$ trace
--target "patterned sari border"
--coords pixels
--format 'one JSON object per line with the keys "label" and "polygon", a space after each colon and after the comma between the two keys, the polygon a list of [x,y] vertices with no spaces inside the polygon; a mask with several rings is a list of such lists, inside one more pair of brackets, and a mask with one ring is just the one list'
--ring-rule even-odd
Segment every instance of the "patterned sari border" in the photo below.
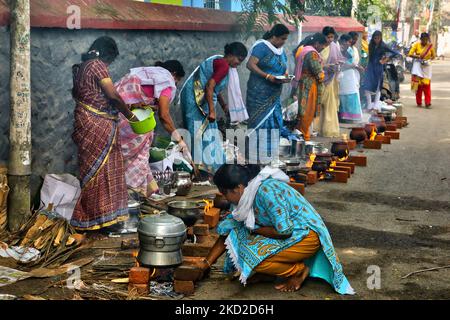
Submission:
{"label": "patterned sari border", "polygon": [[[126,221],[128,218],[129,211],[128,206],[127,208],[123,208],[97,219],[93,220],[80,222],[72,219],[71,224],[75,229],[80,230],[92,231],[93,230],[99,230],[99,229],[111,226],[119,222]],[[114,219],[111,218],[114,217]]]}

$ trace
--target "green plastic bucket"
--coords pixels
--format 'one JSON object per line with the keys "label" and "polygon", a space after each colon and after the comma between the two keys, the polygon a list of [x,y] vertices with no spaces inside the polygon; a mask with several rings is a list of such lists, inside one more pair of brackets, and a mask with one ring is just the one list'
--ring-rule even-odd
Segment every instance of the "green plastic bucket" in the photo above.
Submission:
{"label": "green plastic bucket", "polygon": [[136,122],[133,122],[129,121],[129,123],[134,133],[139,134],[145,134],[150,132],[154,130],[156,126],[156,122],[153,111],[148,109],[136,109],[132,111],[140,121]]}

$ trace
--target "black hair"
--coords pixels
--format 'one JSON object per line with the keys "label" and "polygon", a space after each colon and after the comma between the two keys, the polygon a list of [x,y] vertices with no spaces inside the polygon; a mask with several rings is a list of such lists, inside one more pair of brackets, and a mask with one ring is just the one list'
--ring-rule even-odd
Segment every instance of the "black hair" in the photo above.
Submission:
{"label": "black hair", "polygon": [[164,62],[158,61],[154,64],[156,65],[154,66],[161,67],[167,70],[171,73],[175,73],[176,76],[183,78],[185,75],[185,71],[182,64],[177,60],[168,60]]}
{"label": "black hair", "polygon": [[90,47],[87,53],[82,54],[82,61],[84,62],[93,59],[99,59],[108,64],[112,63],[116,58],[120,54],[115,40],[107,36],[103,36],[96,39]]}
{"label": "black hair", "polygon": [[334,28],[330,26],[327,26],[323,28],[322,33],[326,38],[329,34],[331,34],[335,35],[336,38],[337,34]]}
{"label": "black hair", "polygon": [[250,181],[258,175],[261,170],[260,165],[247,165],[227,164],[223,164],[217,171],[214,176],[213,181],[223,195],[229,190],[233,190],[242,184],[245,188]]}
{"label": "black hair", "polygon": [[239,42],[233,42],[233,43],[225,45],[224,50],[225,56],[230,55],[232,55],[238,57],[247,57],[248,51],[246,47],[243,43]]}
{"label": "black hair", "polygon": [[344,34],[340,36],[339,41],[341,43],[348,42],[346,41],[351,41],[352,39],[351,35],[349,34]]}
{"label": "black hair", "polygon": [[283,24],[277,24],[273,26],[271,30],[265,33],[263,37],[264,40],[268,40],[273,37],[280,37],[284,35],[289,35],[290,33],[288,27]]}
{"label": "black hair", "polygon": [[353,40],[356,36],[357,37],[359,38],[359,34],[357,32],[353,31],[352,31],[348,34]]}
{"label": "black hair", "polygon": [[430,37],[429,33],[425,32],[423,32],[422,34],[421,32],[420,39],[426,38],[430,39]]}
{"label": "black hair", "polygon": [[326,37],[321,33],[315,33],[314,35],[308,36],[301,41],[300,43],[293,52],[294,57],[295,57],[298,50],[301,46],[311,46],[315,44],[315,43],[324,44],[328,44]]}
{"label": "black hair", "polygon": [[372,34],[371,42],[370,40],[369,47],[369,60],[372,60],[373,54],[375,53],[376,45],[374,39],[379,36],[381,37],[381,42],[379,46],[381,47],[381,46],[385,45],[382,38],[382,32],[378,30]]}

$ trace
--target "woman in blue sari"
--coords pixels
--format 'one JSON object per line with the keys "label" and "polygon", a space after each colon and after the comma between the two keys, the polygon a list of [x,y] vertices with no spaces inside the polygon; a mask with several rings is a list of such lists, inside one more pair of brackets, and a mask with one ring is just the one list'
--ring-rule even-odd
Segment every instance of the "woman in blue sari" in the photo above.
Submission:
{"label": "woman in blue sari", "polygon": [[[259,150],[259,155],[266,151],[265,155],[269,158],[278,151],[279,135],[271,136],[270,129],[279,129],[281,136],[288,137],[290,133],[283,125],[281,102],[282,84],[291,82],[288,80],[279,80],[275,78],[279,76],[287,75],[287,56],[283,48],[287,40],[289,33],[289,29],[285,26],[281,24],[277,24],[268,32],[264,36],[262,40],[257,41],[250,51],[250,57],[246,67],[251,71],[247,86],[247,108],[249,116],[248,124],[250,144],[251,153],[248,155],[252,161],[261,160],[254,152]],[[263,130],[268,130],[266,142],[261,139],[260,132]],[[259,142],[259,147],[255,144]]]}
{"label": "woman in blue sari", "polygon": [[289,177],[280,170],[268,167],[260,171],[258,166],[223,165],[215,174],[214,181],[220,191],[236,208],[229,216],[220,223],[217,229],[220,237],[200,266],[206,271],[223,253],[227,253],[224,271],[228,273],[239,270],[241,283],[246,284],[247,279],[257,274],[279,277],[283,281],[274,288],[284,292],[299,290],[307,276],[325,279],[339,294],[354,294],[352,287],[343,273],[343,269],[333,245],[330,235],[321,217],[303,196],[287,184]]}
{"label": "woman in blue sari", "polygon": [[223,141],[216,122],[216,113],[215,106],[218,100],[225,113],[228,113],[228,109],[221,92],[227,87],[229,78],[228,76],[229,68],[237,68],[245,59],[248,53],[245,45],[239,42],[234,42],[225,46],[225,56],[215,55],[205,60],[197,67],[184,84],[180,94],[182,111],[185,128],[187,128],[191,136],[191,148],[193,155],[194,162],[202,169],[213,174],[225,161],[225,154],[222,145]]}

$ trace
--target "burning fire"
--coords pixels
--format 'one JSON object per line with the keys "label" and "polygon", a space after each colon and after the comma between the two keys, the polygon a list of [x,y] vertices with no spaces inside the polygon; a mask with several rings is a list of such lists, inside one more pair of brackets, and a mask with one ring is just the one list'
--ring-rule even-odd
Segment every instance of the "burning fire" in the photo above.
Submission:
{"label": "burning fire", "polygon": [[[325,176],[326,177],[325,173],[320,173],[318,180],[320,181],[325,180]],[[330,170],[331,172],[331,169]]]}
{"label": "burning fire", "polygon": [[337,162],[336,161],[332,161],[330,165],[329,170],[330,172],[334,171],[335,166],[336,168]]}
{"label": "burning fire", "polygon": [[372,129],[372,132],[370,136],[370,141],[374,141],[376,136],[377,136],[377,134],[375,130],[376,129]]}
{"label": "burning fire", "polygon": [[340,158],[337,159],[341,162],[346,161],[349,157],[349,153],[347,149],[346,151],[346,155],[344,157]]}
{"label": "burning fire", "polygon": [[138,254],[138,251],[134,251],[133,250],[132,255],[135,261],[135,267],[140,267],[140,265],[137,258]]}
{"label": "burning fire", "polygon": [[314,162],[316,158],[316,154],[312,153],[311,155],[310,153],[310,157],[307,163],[306,162],[306,167],[310,168],[312,167]]}

